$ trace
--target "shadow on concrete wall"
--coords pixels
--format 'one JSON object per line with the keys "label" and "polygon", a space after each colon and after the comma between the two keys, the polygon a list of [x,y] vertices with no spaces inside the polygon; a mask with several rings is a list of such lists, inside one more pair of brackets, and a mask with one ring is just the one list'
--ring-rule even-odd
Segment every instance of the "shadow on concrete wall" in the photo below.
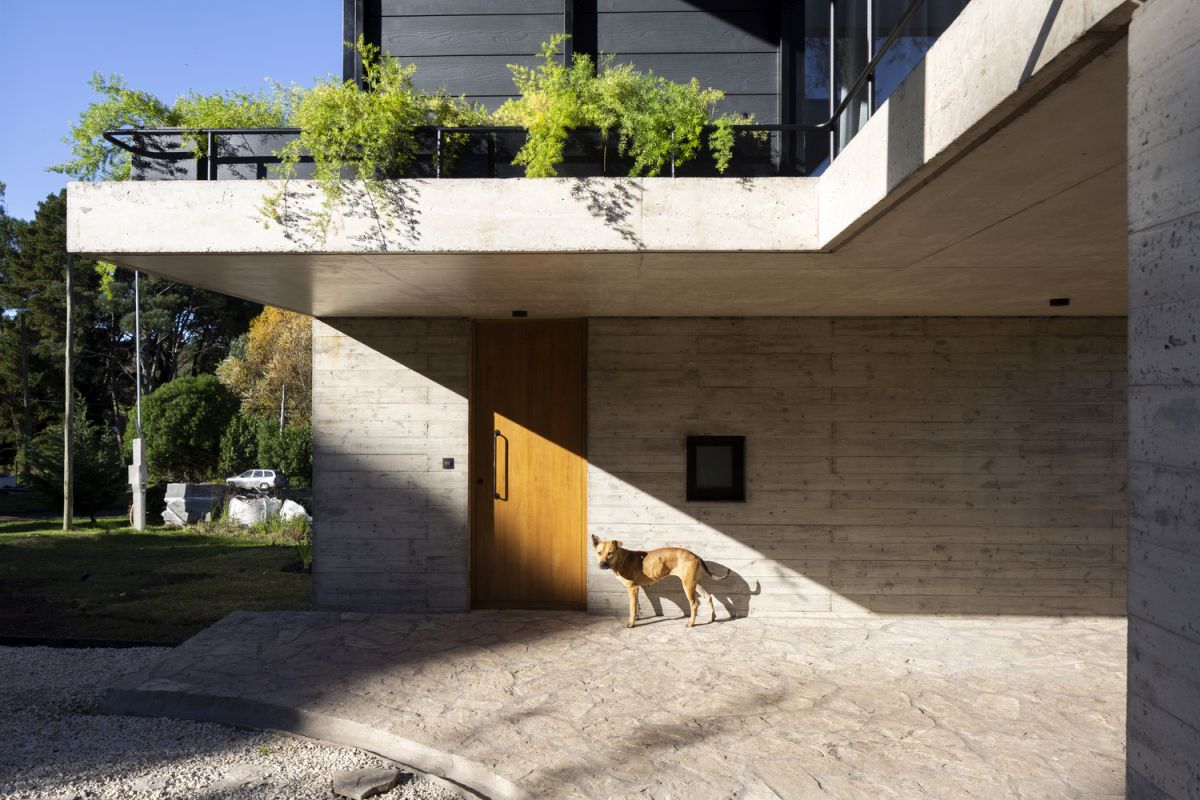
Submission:
{"label": "shadow on concrete wall", "polygon": [[[316,511],[313,595],[318,608],[372,611],[464,610],[467,606],[468,522],[466,484],[467,454],[465,431],[446,421],[459,404],[465,417],[468,388],[466,321],[336,319],[325,322],[349,339],[317,335],[314,340],[314,495]],[[454,469],[442,469],[442,458],[455,458]]]}
{"label": "shadow on concrete wall", "polygon": [[[619,515],[593,521],[591,532],[638,549],[675,545],[693,549],[719,571],[734,570],[726,583],[703,581],[729,616],[759,613],[1114,615],[1123,614],[1122,494],[1123,387],[1112,382],[1123,356],[1122,320],[1096,320],[1077,337],[1022,338],[1008,355],[913,356],[947,366],[905,382],[906,390],[850,385],[841,389],[800,386],[736,390],[704,388],[700,365],[689,359],[670,370],[641,374],[642,386],[594,388],[618,399],[626,411],[607,421],[590,411],[590,435],[625,437],[619,449],[591,447],[589,494],[608,494]],[[412,456],[429,462],[425,472],[400,472],[385,465],[405,454],[344,453],[315,414],[320,473],[315,479],[322,510],[332,507],[337,536],[318,538],[318,595],[325,570],[363,571],[359,591],[335,607],[392,610],[466,607],[467,499],[460,490],[447,490],[433,457],[442,455],[434,429],[397,431],[397,439],[411,438]],[[690,433],[747,435],[750,501],[745,504],[687,503],[684,499],[685,436]],[[374,353],[407,368],[441,391],[465,398],[467,353],[443,354],[457,366],[447,373],[442,361],[385,332],[391,320],[379,320],[375,335],[355,334],[356,324],[339,325]],[[628,597],[617,581],[597,571],[588,547],[591,608],[625,614]],[[687,608],[678,581],[669,578],[645,591],[656,614]],[[906,359],[896,352],[857,359],[867,376]],[[731,414],[713,403],[733,392],[763,400]],[[738,369],[746,358],[735,353],[706,359],[708,369]],[[959,370],[963,360],[994,365],[994,381]],[[345,465],[351,485],[335,489],[330,463]],[[838,471],[875,460],[890,461],[876,473]],[[520,423],[544,436],[537,419]],[[648,422],[637,417],[641,408],[658,415]],[[839,413],[839,403],[859,410],[860,415]],[[777,355],[782,370],[797,358]],[[380,397],[404,387],[379,386]],[[378,429],[373,447],[389,437]],[[370,413],[369,401],[352,413]]]}
{"label": "shadow on concrete wall", "polygon": [[886,104],[888,119],[887,144],[887,185],[889,192],[925,164],[925,121],[926,79],[925,62],[923,58],[888,100]]}
{"label": "shadow on concrete wall", "polygon": [[[727,576],[719,581],[702,576],[701,584],[713,597],[717,614],[717,622],[726,621],[749,616],[751,600],[762,593],[761,582],[756,579],[752,584],[740,574],[716,560],[704,559],[715,576]],[[665,617],[664,600],[678,607],[681,616],[688,616],[688,604],[681,585],[677,579],[669,578],[642,589],[656,617]],[[698,623],[707,622],[705,601],[700,598],[700,611],[697,616]]]}

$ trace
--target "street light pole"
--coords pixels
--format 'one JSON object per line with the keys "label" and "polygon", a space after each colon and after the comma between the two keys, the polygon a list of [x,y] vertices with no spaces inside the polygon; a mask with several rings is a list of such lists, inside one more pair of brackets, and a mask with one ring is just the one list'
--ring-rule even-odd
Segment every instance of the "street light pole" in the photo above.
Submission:
{"label": "street light pole", "polygon": [[142,436],[141,398],[142,392],[142,366],[140,342],[140,271],[134,270],[135,304],[135,357],[136,437],[133,441],[132,454],[132,463],[129,468],[129,481],[131,486],[133,504],[131,524],[135,530],[145,530],[146,522],[146,494],[147,472],[144,460],[144,446]]}
{"label": "street light pole", "polygon": [[64,462],[63,467],[63,531],[70,531],[73,527],[73,432],[74,401],[73,386],[73,362],[72,353],[74,320],[73,297],[73,255],[68,252],[66,259],[66,304],[64,368],[65,378]]}
{"label": "street light pole", "polygon": [[23,486],[28,486],[29,480],[29,455],[31,432],[28,377],[28,353],[26,319],[27,308],[15,309],[20,316],[20,331],[22,382],[22,423],[21,430],[22,452],[21,481]]}

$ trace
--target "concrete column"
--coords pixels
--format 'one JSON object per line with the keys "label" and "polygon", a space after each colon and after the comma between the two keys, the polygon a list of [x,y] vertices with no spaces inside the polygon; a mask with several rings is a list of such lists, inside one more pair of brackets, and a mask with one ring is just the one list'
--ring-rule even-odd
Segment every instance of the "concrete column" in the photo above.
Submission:
{"label": "concrete column", "polygon": [[1149,0],[1136,11],[1129,32],[1128,130],[1130,467],[1129,669],[1127,795],[1131,798],[1194,798],[1200,782],[1200,79],[1200,5],[1194,0]]}

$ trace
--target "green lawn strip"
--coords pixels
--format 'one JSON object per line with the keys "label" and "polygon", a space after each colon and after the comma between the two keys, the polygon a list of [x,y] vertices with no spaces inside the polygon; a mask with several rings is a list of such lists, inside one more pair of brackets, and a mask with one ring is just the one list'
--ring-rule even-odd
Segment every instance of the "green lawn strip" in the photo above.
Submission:
{"label": "green lawn strip", "polygon": [[54,520],[0,522],[0,635],[17,636],[179,642],[235,610],[308,609],[311,579],[295,569],[298,560],[294,547],[264,543],[249,536],[200,534],[161,527],[138,533],[127,528],[121,518],[111,518],[69,533],[58,530]]}

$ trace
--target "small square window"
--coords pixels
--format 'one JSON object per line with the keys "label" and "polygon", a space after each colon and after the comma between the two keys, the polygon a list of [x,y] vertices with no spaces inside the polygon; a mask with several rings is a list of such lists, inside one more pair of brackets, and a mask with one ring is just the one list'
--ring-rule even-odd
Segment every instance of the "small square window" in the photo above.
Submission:
{"label": "small square window", "polygon": [[686,499],[690,501],[745,501],[745,437],[735,436],[688,436],[687,441],[687,476]]}

